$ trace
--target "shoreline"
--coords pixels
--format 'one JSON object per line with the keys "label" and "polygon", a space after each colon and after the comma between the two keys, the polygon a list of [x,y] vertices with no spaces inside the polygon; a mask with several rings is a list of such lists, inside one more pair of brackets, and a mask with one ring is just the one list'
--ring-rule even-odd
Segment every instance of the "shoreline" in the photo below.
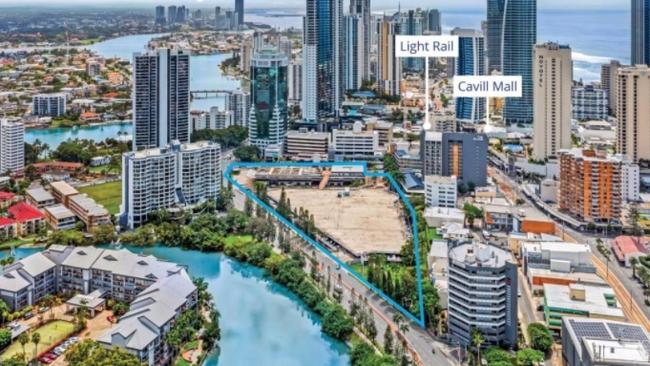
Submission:
{"label": "shoreline", "polygon": [[132,120],[111,120],[113,121],[101,122],[96,122],[87,124],[83,124],[71,126],[59,126],[55,127],[49,126],[44,127],[38,126],[26,126],[25,129],[28,130],[45,130],[68,129],[78,128],[93,127],[98,127],[112,125],[132,124]]}

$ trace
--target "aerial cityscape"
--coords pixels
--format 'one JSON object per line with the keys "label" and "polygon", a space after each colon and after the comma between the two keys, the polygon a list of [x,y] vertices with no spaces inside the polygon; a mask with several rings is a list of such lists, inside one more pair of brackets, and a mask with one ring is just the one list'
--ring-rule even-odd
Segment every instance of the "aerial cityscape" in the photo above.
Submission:
{"label": "aerial cityscape", "polygon": [[285,0],[276,4],[252,0],[18,1],[0,0],[0,366],[54,365],[59,366],[308,366],[650,366],[650,0],[577,0],[573,2],[525,0],[388,1],[382,0]]}

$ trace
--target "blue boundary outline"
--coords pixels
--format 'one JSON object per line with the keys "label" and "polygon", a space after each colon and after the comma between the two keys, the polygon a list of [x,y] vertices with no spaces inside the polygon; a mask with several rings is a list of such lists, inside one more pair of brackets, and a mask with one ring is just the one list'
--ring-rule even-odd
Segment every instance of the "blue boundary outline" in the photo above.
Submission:
{"label": "blue boundary outline", "polygon": [[[415,210],[397,182],[389,173],[381,172],[368,172],[367,163],[362,161],[352,161],[350,162],[235,162],[229,164],[224,173],[225,178],[242,193],[259,205],[302,238],[343,268],[363,284],[382,298],[404,315],[421,327],[425,329],[425,319],[420,261],[417,214]],[[273,208],[261,200],[252,192],[231,176],[233,170],[239,168],[295,167],[332,167],[335,166],[362,166],[364,176],[371,177],[381,177],[386,178],[410,212],[415,259],[417,287],[418,293],[419,318],[414,315],[364,278],[346,263],[341,260],[302,230],[281,215]]]}

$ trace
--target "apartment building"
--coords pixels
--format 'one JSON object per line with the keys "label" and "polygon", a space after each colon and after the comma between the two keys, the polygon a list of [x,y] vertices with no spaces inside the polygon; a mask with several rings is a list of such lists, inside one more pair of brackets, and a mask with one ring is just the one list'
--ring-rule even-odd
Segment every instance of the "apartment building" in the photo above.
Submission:
{"label": "apartment building", "polygon": [[218,197],[221,187],[221,150],[220,145],[216,143],[203,141],[189,144],[182,144],[175,142],[162,148],[149,149],[136,152],[130,152],[123,155],[123,189],[120,219],[120,225],[131,228],[145,224],[151,212],[161,209],[166,210],[186,205],[190,206]]}
{"label": "apartment building", "polygon": [[393,135],[393,123],[377,120],[373,120],[366,123],[365,127],[367,131],[378,131],[378,141],[379,147],[386,149],[392,143]]}
{"label": "apartment building", "polygon": [[0,172],[3,174],[8,171],[14,174],[22,174],[25,166],[24,148],[25,144],[25,129],[23,123],[19,122],[13,122],[3,119],[0,122]]}
{"label": "apartment building", "polygon": [[582,121],[591,120],[606,120],[608,115],[608,99],[607,90],[595,87],[592,85],[587,85],[582,87],[574,87],[572,90],[572,114],[574,119]]}
{"label": "apartment building", "polygon": [[0,296],[14,311],[35,304],[47,294],[74,293],[86,295],[102,293],[104,297],[130,303],[130,310],[120,318],[118,323],[97,339],[108,348],[120,346],[139,357],[140,361],[152,366],[167,364],[173,354],[163,338],[182,312],[197,307],[198,292],[185,268],[174,263],[163,261],[149,255],[136,254],[124,249],[120,250],[53,245],[42,252],[28,256],[5,268],[0,280]]}
{"label": "apartment building", "polygon": [[618,69],[617,98],[617,114],[618,120],[616,149],[618,153],[626,155],[630,160],[636,163],[641,160],[650,162],[650,144],[646,143],[650,140],[650,103],[646,103],[650,98],[650,68],[646,65],[629,66]]}
{"label": "apartment building", "polygon": [[558,150],[571,148],[571,122],[572,72],[571,49],[567,46],[549,43],[534,46],[533,73],[534,77],[533,98],[533,154],[535,159],[540,160],[556,156]]}
{"label": "apartment building", "polygon": [[66,95],[62,93],[55,94],[37,94],[32,97],[32,115],[40,116],[59,117],[65,115],[66,111]]}
{"label": "apartment building", "polygon": [[422,165],[422,176],[433,175],[442,175],[442,154],[443,150],[442,141],[442,132],[424,131],[421,134],[420,152]]}
{"label": "apartment building", "polygon": [[8,208],[8,214],[16,221],[16,233],[20,236],[24,236],[37,233],[45,224],[45,217],[37,208],[24,202],[20,202]]}
{"label": "apartment building", "polygon": [[[585,222],[600,223],[619,223],[622,213],[622,204],[625,197],[637,195],[629,190],[634,188],[634,184],[623,184],[624,181],[629,182],[638,181],[638,170],[633,166],[622,156],[611,156],[601,151],[575,149],[560,151],[560,189],[558,197],[560,209]],[[636,178],[632,176],[636,174]]]}
{"label": "apartment building", "polygon": [[457,180],[455,176],[448,177],[435,175],[429,175],[424,178],[425,188],[425,203],[427,207],[436,207],[455,208],[457,201]]}
{"label": "apartment building", "polygon": [[175,355],[173,351],[165,341],[165,336],[171,329],[174,323],[183,312],[196,307],[198,300],[198,293],[188,274],[183,269],[182,271],[169,275],[157,281],[142,291],[138,295],[130,304],[130,310],[120,318],[118,323],[96,340],[107,348],[120,347],[133,354],[142,362],[150,366],[169,364]]}
{"label": "apartment building", "polygon": [[48,206],[55,205],[57,201],[56,200],[53,195],[42,187],[35,188],[26,190],[26,194],[25,197],[27,202],[32,205],[40,209],[42,209]]}
{"label": "apartment building", "polygon": [[285,144],[285,156],[289,159],[296,161],[326,161],[328,156],[330,133],[309,131],[305,128],[302,128],[297,131],[293,130],[287,133]]}
{"label": "apartment building", "polygon": [[373,159],[381,156],[379,149],[379,131],[363,131],[363,124],[359,121],[354,123],[352,130],[348,130],[336,129],[332,131],[332,147],[339,158],[352,160],[355,159]]}
{"label": "apartment building", "polygon": [[0,297],[9,307],[11,311],[16,311],[28,306],[37,303],[45,294],[56,292],[56,282],[55,263],[41,253],[40,252],[20,260],[4,268],[2,276],[0,278]]}
{"label": "apartment building", "polygon": [[469,186],[481,187],[487,185],[487,147],[488,141],[487,136],[480,134],[457,132],[459,133],[442,133],[442,170],[441,175],[446,176],[456,176],[459,182]]}
{"label": "apartment building", "polygon": [[101,205],[96,203],[95,200],[89,197],[85,194],[76,194],[78,195],[73,195],[68,198],[69,202],[67,206],[86,226],[86,229],[91,232],[100,226],[111,224],[110,212]]}
{"label": "apartment building", "polygon": [[75,214],[65,206],[61,204],[45,207],[44,210],[46,220],[52,229],[57,230],[65,230],[74,228],[76,224],[77,219]]}
{"label": "apartment building", "polygon": [[617,100],[617,87],[618,69],[622,67],[619,61],[615,60],[611,60],[609,63],[601,65],[601,88],[607,91],[607,98],[609,110],[610,115],[616,116]]}
{"label": "apartment building", "polygon": [[57,181],[50,183],[50,187],[51,193],[57,202],[59,202],[65,206],[69,206],[69,199],[71,196],[78,195],[79,191],[67,183],[63,181]]}
{"label": "apartment building", "polygon": [[496,247],[477,243],[463,243],[449,250],[449,275],[448,326],[450,335],[464,345],[472,345],[471,334],[474,329],[480,330],[487,344],[514,347],[517,343],[517,294],[518,288],[517,265],[512,261],[510,253]]}

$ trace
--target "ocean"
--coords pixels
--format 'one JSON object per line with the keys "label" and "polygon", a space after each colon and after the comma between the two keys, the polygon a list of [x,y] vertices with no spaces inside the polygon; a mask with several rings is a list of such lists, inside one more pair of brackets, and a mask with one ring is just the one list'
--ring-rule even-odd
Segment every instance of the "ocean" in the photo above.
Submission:
{"label": "ocean", "polygon": [[[630,54],[630,11],[566,10],[538,10],[538,17],[537,38],[539,43],[551,41],[569,45],[572,49],[574,65],[574,79],[588,82],[600,80],[600,65],[607,62],[611,59],[617,59],[624,64],[629,62]],[[481,21],[485,19],[485,10],[446,11],[441,10],[443,27],[446,33],[455,27],[465,27],[480,29]],[[274,10],[259,14],[246,14],[246,20],[267,24],[284,29],[289,27],[302,28],[302,16],[294,11],[281,11]],[[394,13],[397,9],[386,9],[386,14]],[[279,13],[283,15],[293,15],[276,17],[268,15]],[[380,13],[385,10],[374,9],[372,13]]]}

